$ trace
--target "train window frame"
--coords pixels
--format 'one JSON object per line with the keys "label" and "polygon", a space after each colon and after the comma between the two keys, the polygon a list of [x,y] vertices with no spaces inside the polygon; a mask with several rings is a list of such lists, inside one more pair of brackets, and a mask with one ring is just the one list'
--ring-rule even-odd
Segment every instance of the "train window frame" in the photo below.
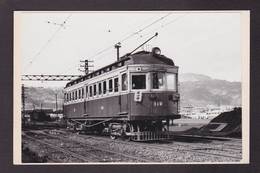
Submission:
{"label": "train window frame", "polygon": [[[111,78],[109,79],[108,80],[108,92],[111,93],[113,92],[113,79]],[[111,88],[110,89],[110,84],[111,84]],[[111,83],[110,82],[111,80]]]}
{"label": "train window frame", "polygon": [[[177,73],[172,73],[166,72],[165,76],[166,80],[166,89],[169,91],[173,91],[177,92],[178,90],[178,86]],[[170,75],[174,75],[176,77],[174,78],[175,86],[174,84],[175,88],[173,89],[174,88],[169,88],[168,78],[166,78]]]}
{"label": "train window frame", "polygon": [[82,88],[78,89],[78,99],[81,99],[81,89]]}
{"label": "train window frame", "polygon": [[[113,84],[114,86],[113,91],[115,92],[119,92],[119,79],[120,78],[116,77],[114,78],[113,79]],[[117,87],[116,84],[116,79],[117,81]]]}
{"label": "train window frame", "polygon": [[[148,80],[148,73],[142,72],[140,73],[130,73],[130,77],[131,91],[144,91],[148,90],[149,83]],[[133,83],[132,85],[133,79],[132,81],[134,75],[135,76],[140,76],[143,75],[145,76],[145,88],[141,89],[134,89],[133,87]]]}
{"label": "train window frame", "polygon": [[97,84],[98,88],[97,86],[98,91],[98,95],[102,95],[103,91],[102,90],[102,82],[100,82]]}
{"label": "train window frame", "polygon": [[93,97],[97,96],[97,84],[94,84],[93,87]]}
{"label": "train window frame", "polygon": [[[123,72],[123,74],[122,72],[120,76],[121,80],[121,92],[124,92],[128,91],[129,87],[129,77],[128,79],[129,76],[127,72]],[[125,74],[126,76],[125,78],[126,84],[124,84],[123,77]]]}
{"label": "train window frame", "polygon": [[89,97],[93,97],[93,85],[90,85],[89,88]]}
{"label": "train window frame", "polygon": [[85,90],[85,98],[88,98],[88,87],[90,86],[86,85],[85,88],[86,92]]}
{"label": "train window frame", "polygon": [[105,80],[103,81],[102,82],[103,92],[101,93],[106,94],[107,92],[107,81]]}
{"label": "train window frame", "polygon": [[[158,91],[166,90],[167,87],[165,86],[167,85],[166,82],[166,73],[161,71],[152,71],[150,74],[151,78],[150,76],[151,81],[150,79],[151,90]],[[158,88],[154,88],[154,82],[153,84],[154,78],[153,74],[156,73],[158,74],[159,73],[163,74],[163,79],[162,77],[163,81],[163,85],[160,89],[160,87]]]}

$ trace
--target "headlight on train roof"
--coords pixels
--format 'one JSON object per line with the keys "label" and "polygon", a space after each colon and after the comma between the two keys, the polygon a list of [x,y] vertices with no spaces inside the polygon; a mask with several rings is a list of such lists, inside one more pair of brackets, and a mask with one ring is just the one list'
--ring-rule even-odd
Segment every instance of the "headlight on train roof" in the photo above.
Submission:
{"label": "headlight on train roof", "polygon": [[160,48],[156,47],[155,46],[152,50],[153,55],[161,55],[161,51]]}

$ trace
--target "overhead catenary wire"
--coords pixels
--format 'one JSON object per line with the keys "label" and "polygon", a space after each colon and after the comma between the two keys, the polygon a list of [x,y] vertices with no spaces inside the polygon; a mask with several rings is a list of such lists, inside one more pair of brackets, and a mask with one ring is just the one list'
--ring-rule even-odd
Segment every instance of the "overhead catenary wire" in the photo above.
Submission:
{"label": "overhead catenary wire", "polygon": [[65,19],[63,22],[58,28],[51,36],[47,41],[39,50],[31,59],[27,65],[26,67],[25,65],[25,71],[29,68],[36,59],[41,54],[44,49],[46,49],[46,48],[55,37],[57,34],[64,26],[72,15],[73,14],[69,14]]}
{"label": "overhead catenary wire", "polygon": [[[148,28],[152,26],[172,14],[172,11],[171,13],[167,13],[167,14],[163,16],[158,19],[155,20],[147,25],[136,31],[131,33],[116,43],[120,42],[121,43],[140,33],[141,32],[142,32]],[[114,44],[112,45],[111,45],[107,47],[106,48],[99,51],[93,55],[89,58],[87,59],[94,60],[94,58],[113,48],[114,48]],[[65,73],[69,71],[72,70],[73,67],[77,67],[79,65],[74,65],[74,66],[69,68],[62,73]],[[104,58],[99,58],[101,59],[97,59],[100,60]]]}
{"label": "overhead catenary wire", "polygon": [[154,29],[148,33],[144,35],[141,36],[144,37],[152,33],[157,32],[165,28],[167,28],[165,27],[173,23],[186,16],[187,15],[189,14],[187,13],[186,13],[182,15],[177,17],[174,19],[164,24],[163,24],[160,26]]}
{"label": "overhead catenary wire", "polygon": [[[161,21],[172,14],[172,11],[171,13],[167,13],[167,14],[155,20],[147,25],[146,25],[140,29],[128,35],[119,41],[121,43],[140,33],[144,31],[154,25],[160,21]],[[158,31],[175,22],[186,15],[188,14],[186,12],[185,14],[176,18],[175,18],[169,22],[158,27],[147,34],[143,35],[143,37],[145,37],[151,33],[151,32]],[[102,53],[106,52],[111,49],[114,48],[114,44],[107,47],[105,48],[93,55],[89,58],[88,59],[92,60],[99,55],[104,54]],[[74,68],[78,66],[78,64],[72,67],[68,68],[64,73],[65,73],[72,70]],[[99,61],[106,57],[102,57],[96,60],[94,61]]]}
{"label": "overhead catenary wire", "polygon": [[[160,26],[161,27],[158,27],[155,29],[144,35],[141,36],[144,37],[145,37],[152,33],[157,32],[162,29],[171,24],[175,22],[181,18],[182,18],[188,14],[188,13],[183,14],[185,15],[179,16],[176,18],[165,24]],[[135,33],[131,34],[131,37],[138,34],[143,31],[149,27],[150,27],[154,24],[170,15],[172,13],[168,14],[156,20],[150,24],[139,30],[137,31],[139,32],[133,32]],[[131,38],[129,36],[124,38],[124,39],[119,42],[121,42],[126,41],[124,40]],[[97,60],[98,61],[104,58],[105,57],[102,57]],[[112,45],[111,47],[113,47]]]}
{"label": "overhead catenary wire", "polygon": [[[117,41],[121,43],[123,42],[134,36],[148,28],[160,21],[164,19],[173,13],[168,13],[168,14],[163,16],[158,19],[157,19],[151,23],[142,28],[137,31],[136,31],[125,37],[119,41]],[[110,46],[104,49],[103,49],[90,57],[90,59],[94,58],[106,51],[112,48],[114,48],[114,44]]]}

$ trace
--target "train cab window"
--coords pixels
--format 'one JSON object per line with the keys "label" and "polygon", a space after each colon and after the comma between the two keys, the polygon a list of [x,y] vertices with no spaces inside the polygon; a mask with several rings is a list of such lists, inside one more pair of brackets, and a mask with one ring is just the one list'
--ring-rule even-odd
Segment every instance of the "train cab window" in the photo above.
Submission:
{"label": "train cab window", "polygon": [[166,73],[167,88],[167,89],[177,91],[177,83],[176,74],[170,73]]}
{"label": "train cab window", "polygon": [[121,78],[122,76],[122,91],[123,91],[127,90],[128,86],[127,75],[125,72],[124,74],[122,74]]}
{"label": "train cab window", "polygon": [[94,88],[93,96],[94,94],[94,97],[97,93],[97,85],[95,83]]}
{"label": "train cab window", "polygon": [[99,83],[98,86],[98,94],[101,95],[102,93],[102,85],[101,84],[103,83]]}
{"label": "train cab window", "polygon": [[106,85],[106,81],[103,81],[103,94],[106,94],[106,89],[107,91],[106,87],[107,89]]}
{"label": "train cab window", "polygon": [[109,82],[109,92],[112,92],[113,90],[112,79],[110,79]]}
{"label": "train cab window", "polygon": [[164,88],[165,83],[164,80],[164,75],[166,74],[159,72],[155,72],[157,73],[152,73],[152,89],[160,89]]}
{"label": "train cab window", "polygon": [[92,97],[93,93],[93,89],[92,88],[94,87],[90,86],[89,89],[89,96]]}
{"label": "train cab window", "polygon": [[146,75],[144,74],[140,75],[140,74],[136,75],[132,75],[132,89],[146,89]]}
{"label": "train cab window", "polygon": [[118,78],[114,78],[114,92],[118,92]]}

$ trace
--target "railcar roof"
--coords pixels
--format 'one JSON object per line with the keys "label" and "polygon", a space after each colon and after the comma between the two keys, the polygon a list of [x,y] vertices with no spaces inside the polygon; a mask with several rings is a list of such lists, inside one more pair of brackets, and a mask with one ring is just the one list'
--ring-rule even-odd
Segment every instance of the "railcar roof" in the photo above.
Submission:
{"label": "railcar roof", "polygon": [[174,66],[174,64],[173,60],[163,55],[153,55],[152,52],[144,51],[140,51],[128,56],[127,54],[120,58],[120,60],[101,68],[93,72],[76,79],[67,83],[65,88],[73,85],[86,80],[102,74],[113,70],[114,69],[121,67],[125,65],[140,64],[161,64]]}

